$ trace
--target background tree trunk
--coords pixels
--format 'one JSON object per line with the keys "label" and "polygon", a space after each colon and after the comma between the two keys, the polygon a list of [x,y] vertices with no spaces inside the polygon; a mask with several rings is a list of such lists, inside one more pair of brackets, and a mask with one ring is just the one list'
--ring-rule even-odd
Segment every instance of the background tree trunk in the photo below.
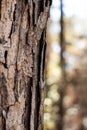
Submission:
{"label": "background tree trunk", "polygon": [[44,98],[43,77],[43,69],[44,61],[45,41],[45,33],[46,25],[49,9],[49,1],[43,0],[42,1],[38,0],[1,0],[0,3],[0,130],[43,130],[43,102]]}

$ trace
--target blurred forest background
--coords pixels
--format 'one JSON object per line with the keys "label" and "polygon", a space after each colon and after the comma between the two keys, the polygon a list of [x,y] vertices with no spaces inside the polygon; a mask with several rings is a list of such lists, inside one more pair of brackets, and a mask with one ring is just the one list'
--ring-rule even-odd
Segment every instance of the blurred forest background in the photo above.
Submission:
{"label": "blurred forest background", "polygon": [[87,12],[86,14],[87,8],[87,0],[53,0],[52,3],[50,11],[50,17],[48,21],[47,32],[47,46],[46,63],[45,76],[45,80],[46,84],[45,89],[44,114],[44,130],[87,130],[87,77]]}

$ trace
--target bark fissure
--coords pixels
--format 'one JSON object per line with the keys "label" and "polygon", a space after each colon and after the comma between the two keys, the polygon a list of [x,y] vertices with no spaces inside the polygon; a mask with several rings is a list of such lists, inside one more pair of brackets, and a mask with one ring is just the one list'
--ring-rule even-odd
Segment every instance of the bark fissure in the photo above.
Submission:
{"label": "bark fissure", "polygon": [[[34,61],[33,59],[34,63],[33,74],[34,79],[33,77],[33,83],[32,100],[31,109],[32,107],[31,112],[31,123],[30,121],[31,127],[30,126],[31,130],[35,130],[39,128],[39,123],[37,123],[38,118],[37,120],[36,115],[38,116],[39,115],[37,110],[40,110],[40,105],[39,105],[40,103],[38,105],[38,100],[39,98],[39,103],[40,101],[40,95],[37,94],[40,94],[36,92],[38,92],[39,85],[37,84],[41,81],[39,80],[38,82],[38,60],[39,58],[38,49],[40,45],[39,43],[40,43],[41,36],[44,29],[46,25],[47,17],[48,17],[49,7],[45,8],[43,13],[40,14],[37,24],[37,26],[34,30],[36,31],[34,32],[33,33],[33,38],[34,36],[33,45]],[[40,72],[40,69],[39,70]]]}
{"label": "bark fissure", "polygon": [[0,0],[0,20],[1,18],[1,10],[2,0]]}
{"label": "bark fissure", "polygon": [[15,32],[14,27],[15,20],[16,10],[16,5],[15,3],[15,8],[13,14],[13,19],[11,28],[8,38],[11,39],[12,32],[13,34]]}
{"label": "bark fissure", "polygon": [[0,127],[2,122],[2,129],[5,130],[6,130],[6,119],[5,121],[6,116],[7,106],[7,102],[6,97],[7,99],[8,94],[6,86],[6,82],[7,84],[6,79],[4,73],[1,73],[0,76],[0,118],[2,121],[0,123]]}
{"label": "bark fissure", "polygon": [[7,68],[8,68],[7,65],[7,53],[8,55],[7,49],[4,54],[5,60],[4,67]]}

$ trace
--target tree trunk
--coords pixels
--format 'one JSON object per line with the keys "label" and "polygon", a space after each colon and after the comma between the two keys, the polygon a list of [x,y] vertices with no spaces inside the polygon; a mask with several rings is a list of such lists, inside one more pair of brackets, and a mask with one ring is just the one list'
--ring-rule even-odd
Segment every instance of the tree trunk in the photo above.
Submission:
{"label": "tree trunk", "polygon": [[0,0],[0,130],[43,130],[43,107],[44,95],[43,74],[44,59],[45,43],[45,35],[46,25],[49,9],[49,1],[43,0]]}
{"label": "tree trunk", "polygon": [[61,12],[60,23],[61,28],[60,37],[60,41],[61,51],[60,55],[61,57],[60,64],[62,72],[62,74],[61,72],[62,77],[59,90],[60,99],[58,104],[59,108],[59,119],[58,126],[58,130],[63,130],[64,124],[64,108],[63,103],[65,90],[66,82],[66,77],[65,79],[66,76],[64,68],[65,68],[65,61],[63,55],[65,50],[65,46],[64,31],[64,19],[63,4],[63,0],[60,0],[60,14]]}

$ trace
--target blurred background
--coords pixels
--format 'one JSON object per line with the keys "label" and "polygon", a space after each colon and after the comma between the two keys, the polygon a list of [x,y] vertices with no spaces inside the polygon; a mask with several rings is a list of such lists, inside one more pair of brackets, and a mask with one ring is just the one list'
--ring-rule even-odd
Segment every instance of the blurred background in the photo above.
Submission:
{"label": "blurred background", "polygon": [[47,34],[46,38],[47,46],[46,58],[45,79],[45,85],[46,83],[45,90],[44,112],[44,130],[87,130],[87,77],[87,12],[87,0],[52,0],[52,3],[50,11],[50,16],[48,20],[47,29]]}

